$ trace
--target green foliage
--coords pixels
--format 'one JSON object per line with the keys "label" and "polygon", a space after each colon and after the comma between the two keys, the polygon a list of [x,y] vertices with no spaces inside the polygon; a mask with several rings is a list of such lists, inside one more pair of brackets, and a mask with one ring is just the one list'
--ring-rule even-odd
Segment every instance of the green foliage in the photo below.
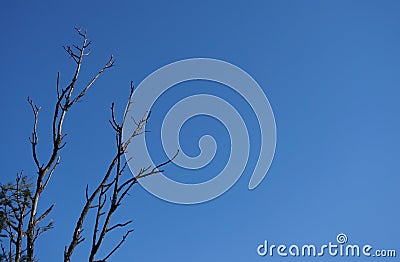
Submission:
{"label": "green foliage", "polygon": [[[21,234],[24,234],[24,227],[32,205],[32,194],[33,184],[29,182],[28,177],[21,173],[17,175],[14,183],[0,184],[0,242],[1,246],[0,253],[0,262],[7,261],[15,261],[15,249],[11,247],[16,245],[15,238],[17,236],[19,225],[22,230]],[[20,251],[21,258],[18,261],[28,261],[23,251]]]}

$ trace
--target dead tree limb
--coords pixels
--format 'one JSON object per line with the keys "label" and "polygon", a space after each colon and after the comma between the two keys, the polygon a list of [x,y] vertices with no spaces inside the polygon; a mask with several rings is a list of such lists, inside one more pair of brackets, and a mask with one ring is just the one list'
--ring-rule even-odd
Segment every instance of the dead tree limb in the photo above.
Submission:
{"label": "dead tree limb", "polygon": [[122,131],[127,120],[127,116],[132,104],[132,97],[134,90],[132,82],[128,105],[125,110],[121,123],[116,120],[114,102],[111,106],[111,115],[110,124],[115,132],[116,146],[116,152],[101,181],[91,194],[88,193],[88,189],[86,187],[86,202],[79,216],[70,244],[65,247],[64,256],[64,262],[69,262],[75,249],[85,238],[82,236],[83,226],[88,214],[91,209],[96,209],[95,216],[94,226],[91,238],[92,238],[91,248],[89,256],[89,262],[100,261],[106,261],[125,242],[127,237],[133,230],[127,229],[120,242],[102,259],[98,260],[95,257],[99,250],[107,234],[114,230],[124,228],[132,223],[132,220],[122,223],[111,225],[111,219],[117,210],[121,205],[123,200],[128,194],[132,187],[136,184],[138,179],[143,177],[161,172],[160,168],[173,160],[171,159],[153,168],[147,168],[141,169],[137,175],[125,177],[123,175],[125,169],[130,159],[124,160],[124,154],[129,144],[137,136],[143,134],[145,126],[149,120],[150,115],[147,111],[138,122],[135,122],[136,127],[125,142],[123,140]]}
{"label": "dead tree limb", "polygon": [[[75,103],[79,101],[103,72],[113,66],[114,60],[112,56],[107,62],[93,77],[89,83],[78,91],[76,85],[83,61],[83,58],[89,54],[88,48],[92,42],[88,40],[86,33],[75,27],[77,33],[81,36],[82,41],[80,46],[74,45],[74,49],[69,46],[63,47],[76,64],[75,71],[69,84],[64,88],[60,90],[60,75],[58,72],[56,85],[57,95],[57,100],[54,111],[52,125],[52,143],[53,145],[49,159],[45,163],[40,162],[37,152],[38,142],[38,138],[37,127],[40,107],[36,106],[30,98],[27,98],[34,114],[34,121],[32,134],[30,140],[32,151],[32,156],[37,168],[37,175],[34,193],[33,193],[28,225],[26,233],[27,239],[27,261],[33,261],[34,255],[34,246],[36,238],[45,231],[37,229],[39,222],[45,218],[52,210],[52,206],[38,218],[37,214],[37,210],[40,196],[47,186],[53,174],[60,162],[60,158],[59,154],[61,149],[65,146],[63,128],[65,117],[67,113]],[[75,91],[79,92],[74,95]]]}

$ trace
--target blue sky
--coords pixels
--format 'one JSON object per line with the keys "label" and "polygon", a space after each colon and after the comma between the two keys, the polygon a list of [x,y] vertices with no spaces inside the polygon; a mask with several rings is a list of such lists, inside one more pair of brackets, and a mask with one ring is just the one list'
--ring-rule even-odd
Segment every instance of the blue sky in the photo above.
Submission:
{"label": "blue sky", "polygon": [[[73,64],[61,47],[79,40],[72,28],[76,25],[86,29],[93,42],[92,51],[82,73],[93,73],[114,53],[117,66],[102,76],[84,100],[71,111],[66,121],[67,145],[62,152],[62,162],[41,202],[43,209],[53,201],[57,204],[51,215],[56,226],[38,242],[37,255],[41,261],[58,261],[62,259],[63,248],[70,240],[78,211],[84,200],[84,188],[87,183],[94,186],[107,166],[114,152],[114,136],[108,123],[110,103],[115,100],[120,114],[126,105],[131,79],[137,85],[149,74],[161,66],[185,58],[206,57],[224,60],[243,68],[259,83],[268,97],[275,114],[278,140],[274,161],[266,177],[257,189],[249,191],[247,187],[258,152],[258,131],[251,131],[251,151],[249,164],[239,181],[225,195],[206,203],[187,206],[168,203],[153,196],[137,185],[119,212],[119,219],[133,219],[135,231],[122,249],[113,257],[112,261],[288,261],[292,258],[259,257],[255,248],[265,240],[278,244],[307,243],[323,244],[335,240],[337,233],[346,233],[351,243],[368,243],[382,249],[400,249],[399,209],[398,205],[400,126],[399,121],[400,51],[400,5],[398,1],[205,1],[198,2],[180,1],[70,1],[60,4],[53,1],[4,1],[1,9],[2,39],[0,46],[2,60],[0,73],[3,98],[0,104],[2,173],[1,182],[12,180],[17,172],[35,173],[28,140],[33,119],[26,99],[28,95],[42,107],[39,127],[41,147],[39,156],[44,160],[50,147],[48,138],[52,111],[55,101],[55,83],[57,72],[61,72],[62,83],[66,83],[71,75]],[[189,155],[198,153],[197,139],[204,134],[213,134],[218,143],[217,157],[209,166],[193,174],[172,165],[166,169],[166,175],[183,180],[189,175],[192,182],[203,181],[222,168],[229,152],[224,151],[229,145],[225,129],[218,121],[205,117],[199,117],[187,123],[182,130],[182,145]],[[216,93],[212,83],[185,83],[185,91],[178,86],[167,94],[149,125],[154,131],[153,153],[155,158],[163,159],[156,132],[161,122],[163,109],[181,97],[200,92]],[[247,121],[249,131],[258,127],[250,108],[227,89],[218,95],[232,101]],[[86,246],[82,245],[77,251],[74,261],[86,261]],[[323,257],[318,260],[335,261],[339,258]]]}

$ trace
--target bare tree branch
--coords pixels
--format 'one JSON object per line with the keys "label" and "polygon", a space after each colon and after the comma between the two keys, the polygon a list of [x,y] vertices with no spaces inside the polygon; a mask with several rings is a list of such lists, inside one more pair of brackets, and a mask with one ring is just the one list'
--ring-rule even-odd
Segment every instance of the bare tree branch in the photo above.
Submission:
{"label": "bare tree branch", "polygon": [[[27,254],[29,262],[33,260],[34,248],[34,242],[37,237],[36,234],[45,232],[41,230],[37,230],[38,223],[46,217],[51,211],[53,206],[47,209],[45,213],[37,219],[37,208],[40,196],[48,184],[53,174],[60,162],[60,158],[59,154],[61,149],[65,146],[63,128],[65,117],[70,108],[83,97],[102,73],[113,66],[114,61],[112,56],[102,68],[94,76],[90,82],[79,91],[77,95],[73,97],[77,81],[83,62],[83,58],[90,53],[86,51],[91,42],[87,38],[86,32],[82,32],[82,29],[74,28],[82,39],[81,46],[73,45],[77,52],[75,52],[69,45],[63,48],[76,63],[75,71],[70,83],[64,89],[60,89],[60,73],[57,74],[56,90],[57,92],[57,100],[53,115],[52,128],[52,137],[53,147],[49,158],[46,164],[40,164],[37,154],[38,137],[37,133],[38,113],[40,108],[35,105],[29,97],[28,101],[31,106],[34,113],[34,123],[32,135],[30,139],[32,146],[32,155],[38,170],[35,188],[35,192],[32,198],[32,206],[29,219],[27,233]],[[80,237],[78,241],[83,241]]]}
{"label": "bare tree branch", "polygon": [[111,257],[122,245],[126,240],[129,234],[133,232],[135,230],[128,230],[123,236],[121,240],[108,255],[104,258],[100,260],[96,260],[96,262],[101,262],[99,261],[103,262],[107,261],[107,259]]}
{"label": "bare tree branch", "polygon": [[[150,168],[142,169],[137,175],[122,179],[122,175],[130,159],[124,161],[123,157],[128,146],[136,136],[143,134],[145,126],[149,120],[150,112],[146,112],[139,121],[135,122],[135,128],[124,142],[122,134],[126,122],[128,118],[128,113],[132,105],[132,96],[134,91],[134,87],[131,81],[128,104],[124,112],[121,124],[118,122],[115,115],[115,104],[111,103],[111,118],[109,121],[115,133],[116,145],[116,152],[106,172],[98,185],[90,195],[87,188],[85,192],[86,202],[78,219],[70,244],[65,248],[64,257],[64,262],[69,262],[73,253],[79,242],[80,233],[90,209],[96,207],[96,212],[92,237],[91,249],[89,257],[89,262],[100,261],[104,261],[110,257],[125,241],[127,237],[133,230],[128,230],[123,236],[121,241],[115,247],[103,260],[96,260],[95,257],[104,241],[107,234],[116,229],[122,229],[132,223],[131,221],[120,223],[110,226],[111,219],[133,186],[137,183],[137,179],[161,172],[159,168],[171,162],[171,159],[151,169]],[[112,194],[107,202],[107,193]],[[97,200],[97,204],[93,203]]]}

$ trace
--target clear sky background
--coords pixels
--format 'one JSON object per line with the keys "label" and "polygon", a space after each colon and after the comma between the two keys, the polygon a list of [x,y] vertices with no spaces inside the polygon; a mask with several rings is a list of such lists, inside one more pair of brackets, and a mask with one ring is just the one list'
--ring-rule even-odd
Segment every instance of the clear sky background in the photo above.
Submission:
{"label": "clear sky background", "polygon": [[[114,53],[117,65],[102,76],[84,99],[70,113],[66,121],[67,145],[62,151],[62,163],[43,196],[41,209],[54,202],[56,206],[51,215],[55,222],[55,228],[44,235],[37,244],[37,254],[40,261],[62,261],[63,247],[70,241],[75,222],[84,199],[84,188],[87,183],[94,187],[114,154],[114,135],[108,123],[111,102],[115,100],[120,114],[126,105],[130,79],[137,85],[149,74],[161,66],[185,58],[206,57],[224,60],[243,68],[259,83],[268,97],[275,114],[278,136],[276,154],[268,175],[256,190],[248,191],[247,186],[259,151],[257,131],[251,131],[252,149],[249,164],[239,181],[225,195],[206,203],[188,206],[167,203],[153,196],[139,186],[135,187],[117,216],[119,220],[133,219],[135,231],[120,251],[110,261],[289,261],[293,258],[258,257],[256,247],[265,240],[277,244],[323,244],[334,241],[338,233],[346,233],[352,244],[372,244],[375,248],[400,250],[399,174],[400,52],[400,3],[396,1],[177,1],[16,1],[3,1],[0,13],[1,26],[1,79],[0,128],[1,183],[12,180],[19,171],[34,175],[35,171],[28,140],[33,122],[32,114],[26,99],[28,95],[41,107],[39,128],[40,157],[44,162],[49,151],[50,118],[54,108],[56,75],[60,70],[62,83],[67,83],[72,74],[73,62],[61,47],[79,41],[73,29],[75,25],[88,29],[89,38],[93,40],[92,53],[85,64],[82,73],[94,73]],[[197,140],[203,134],[213,134],[218,143],[218,154],[210,166],[194,173],[171,166],[166,168],[167,176],[195,182],[206,180],[223,167],[228,155],[229,138],[222,124],[206,117],[197,117],[184,126],[181,139],[184,149],[191,155],[198,153]],[[165,95],[150,123],[155,141],[164,109],[182,97],[199,92],[214,93],[213,84],[198,82],[184,84],[187,88],[177,87]],[[250,108],[227,89],[219,95],[233,102],[247,121],[249,131],[258,127]],[[86,244],[78,248],[73,261],[87,261]],[[153,156],[161,160],[164,156],[157,142],[152,145]],[[326,256],[315,260],[334,261],[339,259]],[[344,262],[364,259],[342,258]],[[310,258],[294,258],[298,261],[310,261]],[[111,248],[113,243],[106,243],[105,248]]]}

